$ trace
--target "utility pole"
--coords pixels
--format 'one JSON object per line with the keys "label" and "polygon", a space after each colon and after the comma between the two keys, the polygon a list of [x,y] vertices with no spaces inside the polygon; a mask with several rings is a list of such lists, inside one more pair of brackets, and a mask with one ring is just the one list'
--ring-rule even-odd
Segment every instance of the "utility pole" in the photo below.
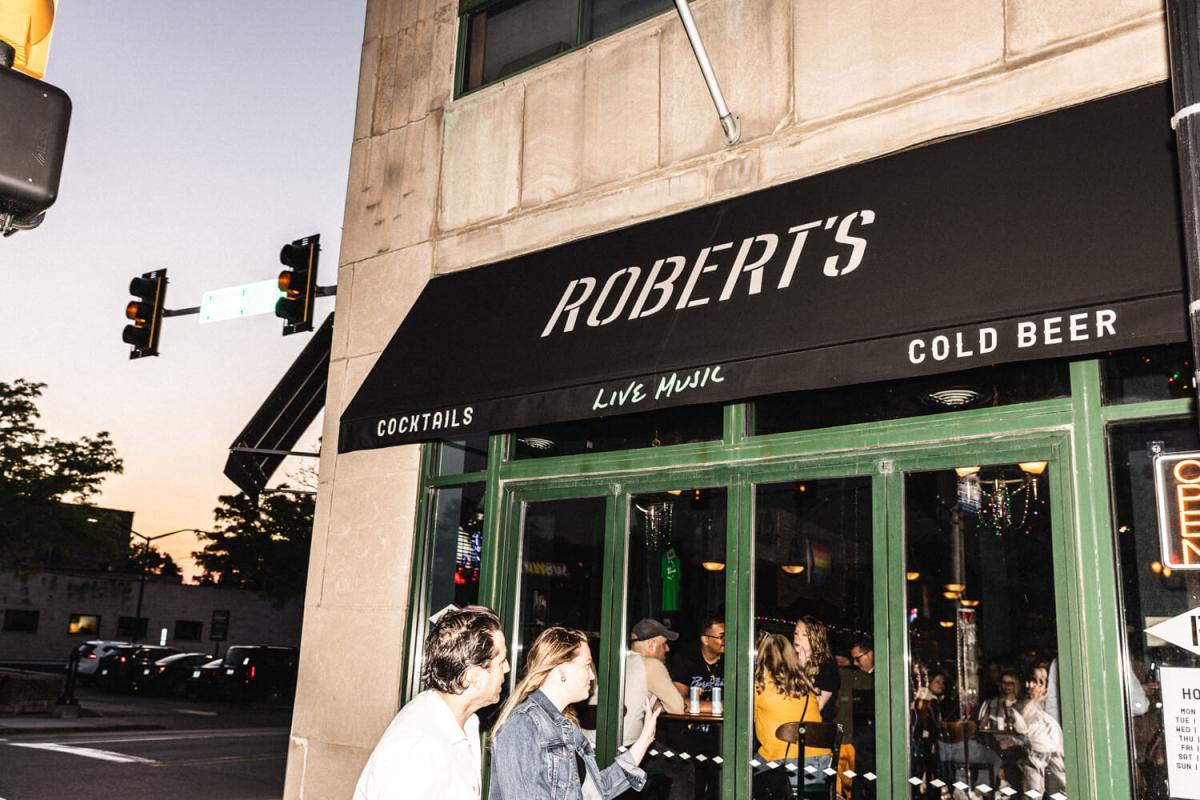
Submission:
{"label": "utility pole", "polygon": [[1167,0],[1166,5],[1173,111],[1170,123],[1176,134],[1176,146],[1181,195],[1183,232],[1188,292],[1188,315],[1192,350],[1193,386],[1196,396],[1200,399],[1200,159],[1200,101],[1200,12],[1194,0]]}
{"label": "utility pole", "polygon": [[[146,570],[139,570],[139,589],[134,621],[133,644],[138,644],[140,636],[140,623],[142,616],[142,612],[146,579]],[[153,541],[183,532],[204,533],[210,532],[192,528],[184,528],[152,536],[148,536],[131,529],[129,533],[142,539],[148,549]]]}

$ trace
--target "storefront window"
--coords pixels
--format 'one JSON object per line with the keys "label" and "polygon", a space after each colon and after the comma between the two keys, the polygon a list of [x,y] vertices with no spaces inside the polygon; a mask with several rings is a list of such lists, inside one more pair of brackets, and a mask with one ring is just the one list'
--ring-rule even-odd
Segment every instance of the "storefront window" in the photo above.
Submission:
{"label": "storefront window", "polygon": [[755,491],[754,590],[753,728],[750,732],[754,797],[786,797],[793,789],[803,796],[835,796],[874,796],[876,783],[873,585],[871,479],[861,477],[761,485]]}
{"label": "storefront window", "polygon": [[435,492],[429,575],[428,616],[451,604],[461,606],[478,603],[485,484],[481,482],[439,489]]}
{"label": "storefront window", "polygon": [[904,477],[907,614],[910,641],[909,720],[909,769],[914,798],[941,798],[941,786],[961,782],[984,794],[998,788],[1005,796],[1038,797],[1068,794],[1058,686],[1059,663],[1048,480],[1052,465],[1040,461],[1020,464],[968,466],[955,470],[909,473]]}
{"label": "storefront window", "polygon": [[487,434],[476,434],[463,439],[443,441],[438,449],[437,476],[445,476],[466,474],[484,471],[487,466],[487,459],[489,438]]}
{"label": "storefront window", "polygon": [[1194,380],[1193,357],[1190,345],[1185,343],[1111,353],[1102,359],[1104,403],[1112,405],[1141,402],[1194,397]]}
{"label": "storefront window", "polygon": [[[516,609],[517,637],[510,656],[515,673],[523,674],[525,657],[531,645],[541,632],[552,626],[564,626],[581,630],[587,635],[593,663],[600,663],[602,605],[605,592],[603,573],[606,502],[604,496],[527,503],[524,511]],[[574,709],[583,729],[594,731],[596,694],[594,690],[590,702],[577,704]]]}
{"label": "storefront window", "polygon": [[513,459],[529,459],[654,447],[702,441],[721,440],[723,433],[723,407],[720,403],[670,408],[634,414],[595,418],[581,421],[546,425],[514,432]]}
{"label": "storefront window", "polygon": [[[724,714],[725,657],[726,491],[722,488],[690,488],[661,493],[635,495],[630,498],[627,559],[626,654],[622,673],[624,677],[621,746],[629,746],[641,730],[643,688],[661,699],[666,710],[658,723],[657,738],[664,748],[657,748],[641,764],[651,777],[651,797],[690,798],[719,797],[722,772],[721,737]],[[651,635],[639,642],[634,635],[647,626],[645,619],[664,626],[676,640]],[[651,625],[646,633],[658,633]]]}
{"label": "storefront window", "polygon": [[872,384],[788,393],[760,398],[754,402],[750,428],[754,436],[911,417],[1066,397],[1070,390],[1068,362],[1062,359],[1036,362],[998,365],[967,371]]}
{"label": "storefront window", "polygon": [[[1200,572],[1172,568],[1164,563],[1154,475],[1154,460],[1157,455],[1200,451],[1200,437],[1193,417],[1114,426],[1109,433],[1115,533],[1123,611],[1126,657],[1124,681],[1135,795],[1140,800],[1161,800],[1193,794],[1188,787],[1172,785],[1172,779],[1195,773],[1196,745],[1184,737],[1194,737],[1195,704],[1178,705],[1168,689],[1172,679],[1183,676],[1199,684],[1200,666],[1192,633],[1195,618],[1186,615],[1200,606]],[[1160,636],[1148,632],[1149,628],[1181,616],[1182,629],[1177,637],[1159,628]],[[1188,497],[1186,489],[1182,496],[1173,492],[1162,499],[1177,502]],[[1172,763],[1192,769],[1171,776]],[[1167,509],[1180,513],[1179,505]]]}

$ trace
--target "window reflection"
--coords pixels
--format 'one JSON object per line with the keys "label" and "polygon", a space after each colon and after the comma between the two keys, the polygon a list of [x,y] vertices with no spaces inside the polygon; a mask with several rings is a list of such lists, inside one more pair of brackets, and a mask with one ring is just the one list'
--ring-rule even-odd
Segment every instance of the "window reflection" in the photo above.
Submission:
{"label": "window reflection", "polygon": [[1194,396],[1194,382],[1193,355],[1189,344],[1184,343],[1109,353],[1102,361],[1103,392],[1105,404],[1120,404],[1186,398]]}
{"label": "window reflection", "polygon": [[1066,792],[1063,737],[1058,691],[1058,650],[1048,483],[1050,466],[1046,462],[969,467],[905,475],[906,574],[911,662],[909,688],[909,729],[910,781],[913,798],[941,798],[943,785],[962,782],[980,797],[995,789],[1035,798]]}
{"label": "window reflection", "polygon": [[[517,613],[518,633],[515,645],[514,673],[519,674],[524,667],[524,657],[529,647],[541,632],[551,626],[564,626],[585,631],[594,663],[599,663],[602,605],[605,588],[603,570],[606,500],[603,496],[526,503],[522,535]],[[583,729],[594,737],[596,696],[594,691],[589,703],[573,707]]]}
{"label": "window reflection", "polygon": [[873,798],[876,790],[873,600],[871,479],[863,477],[793,482],[760,486],[755,491],[754,584],[755,652],[753,678],[752,780],[754,797],[784,797],[793,792]]}
{"label": "window reflection", "polygon": [[431,560],[429,578],[428,610],[431,615],[451,604],[460,606],[478,603],[485,485],[481,482],[457,487],[438,489],[435,494]]}
{"label": "window reflection", "polygon": [[[640,727],[640,698],[653,693],[667,711],[658,724],[656,754],[649,755],[642,763],[651,779],[641,796],[676,800],[720,797],[721,776],[721,733],[725,701],[725,611],[726,491],[722,488],[692,488],[630,497],[627,560],[627,608],[628,646],[624,666],[624,735],[622,743],[627,745]],[[640,641],[642,633],[659,635]]]}
{"label": "window reflection", "polygon": [[1060,359],[998,365],[957,372],[879,383],[794,392],[763,397],[754,402],[750,429],[754,436],[905,418],[1059,398],[1069,395],[1069,362]]}
{"label": "window reflection", "polygon": [[1115,538],[1122,595],[1122,607],[1127,658],[1124,681],[1134,776],[1134,790],[1137,800],[1163,800],[1177,795],[1170,791],[1168,764],[1171,754],[1166,740],[1160,683],[1161,667],[1200,669],[1200,657],[1145,632],[1147,628],[1200,606],[1200,577],[1196,572],[1172,570],[1162,566],[1152,461],[1156,455],[1200,450],[1200,440],[1193,417],[1116,426],[1110,432]]}
{"label": "window reflection", "polygon": [[513,459],[531,459],[656,447],[702,441],[720,440],[723,434],[723,407],[720,403],[653,410],[639,413],[604,417],[540,426],[513,432]]}

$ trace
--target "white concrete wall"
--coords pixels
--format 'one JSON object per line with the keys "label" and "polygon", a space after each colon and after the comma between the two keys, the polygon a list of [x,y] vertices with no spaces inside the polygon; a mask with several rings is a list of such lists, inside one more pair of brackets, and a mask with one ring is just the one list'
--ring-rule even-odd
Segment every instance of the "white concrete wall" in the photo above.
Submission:
{"label": "white concrete wall", "polygon": [[742,118],[743,139],[735,148],[723,147],[716,115],[676,16],[667,13],[459,100],[452,100],[457,22],[455,0],[369,0],[339,277],[338,324],[334,338],[301,667],[286,798],[349,798],[358,771],[398,705],[418,476],[418,449],[408,446],[336,456],[337,419],[428,279],[838,167],[949,135],[995,125],[1167,78],[1167,59],[1162,4],[1148,0],[841,0],[696,0],[693,10],[731,109]]}

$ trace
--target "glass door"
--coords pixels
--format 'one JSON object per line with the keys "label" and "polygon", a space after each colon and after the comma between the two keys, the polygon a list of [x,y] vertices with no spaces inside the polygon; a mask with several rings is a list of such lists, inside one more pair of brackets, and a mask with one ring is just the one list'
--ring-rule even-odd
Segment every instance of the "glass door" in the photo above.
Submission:
{"label": "glass door", "polygon": [[904,736],[894,743],[894,763],[906,765],[903,789],[893,780],[893,795],[924,799],[1012,797],[1061,800],[1070,796],[1076,743],[1070,710],[1075,706],[1059,676],[1072,673],[1068,539],[1064,524],[1062,461],[1045,452],[1012,458],[988,448],[965,452],[956,466],[943,466],[945,459],[900,461],[891,488],[898,514],[888,522],[894,533],[893,560],[902,571],[903,643],[892,642],[894,651],[906,653],[905,670],[894,677],[895,694],[903,697]]}
{"label": "glass door", "polygon": [[[512,670],[509,687],[524,674],[527,654],[539,635],[550,627],[560,626],[580,630],[586,635],[594,666],[605,664],[609,639],[605,611],[608,594],[606,588],[611,585],[606,547],[612,516],[612,496],[601,486],[589,490],[548,490],[513,495],[512,532],[515,546],[510,549],[508,563],[503,573],[509,584],[502,592],[501,614],[506,624]],[[595,739],[600,682],[594,680],[592,696],[569,708],[586,734]]]}
{"label": "glass door", "polygon": [[879,515],[870,474],[764,482],[753,486],[753,561],[751,669],[744,694],[752,698],[751,723],[745,733],[750,745],[750,780],[753,797],[817,796],[822,797],[875,797],[879,767],[875,747],[887,713],[887,704],[877,697],[887,689],[873,643],[886,620],[879,602],[876,524]]}
{"label": "glass door", "polygon": [[1066,464],[1067,433],[1054,432],[967,444],[944,443],[763,464],[509,486],[505,502],[509,512],[497,588],[517,680],[532,641],[551,624],[584,630],[596,665],[596,690],[574,709],[605,765],[636,738],[641,726],[641,699],[653,694],[666,708],[643,766],[651,778],[642,796],[667,800],[821,797],[962,800],[1009,798],[1065,800],[1080,776],[1089,774],[1089,747],[1077,734],[1086,716],[1079,685],[1081,642],[1070,611],[1078,557]]}
{"label": "glass door", "polygon": [[650,778],[640,797],[680,800],[703,800],[720,797],[724,778],[723,735],[728,720],[725,713],[727,612],[726,586],[730,573],[730,505],[726,486],[681,486],[663,491],[630,491],[623,495],[627,523],[624,544],[624,602],[621,612],[623,640],[617,675],[621,717],[619,749],[631,745],[642,728],[644,698],[652,696],[665,707],[657,726],[656,743],[641,765]]}

